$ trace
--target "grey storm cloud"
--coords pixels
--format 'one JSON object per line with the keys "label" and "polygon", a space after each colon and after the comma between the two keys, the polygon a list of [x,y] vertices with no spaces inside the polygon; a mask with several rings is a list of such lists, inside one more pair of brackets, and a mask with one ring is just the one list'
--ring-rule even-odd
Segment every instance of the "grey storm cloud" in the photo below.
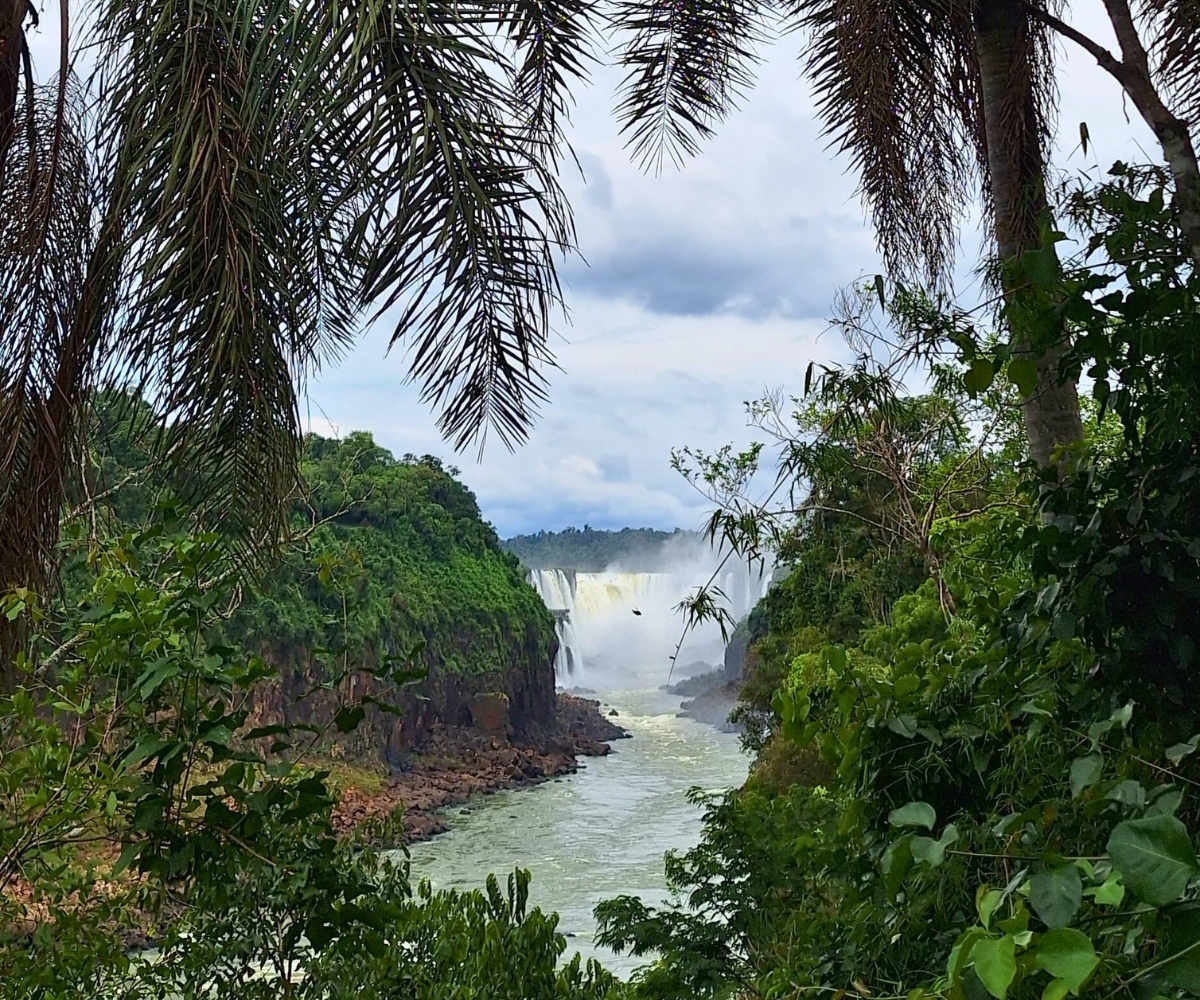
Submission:
{"label": "grey storm cloud", "polygon": [[825,317],[834,290],[859,277],[863,262],[874,259],[870,236],[859,219],[831,215],[815,225],[812,219],[781,219],[779,225],[766,230],[753,226],[740,231],[710,229],[702,224],[681,229],[678,218],[670,222],[628,214],[617,216],[612,238],[587,254],[587,260],[572,259],[564,273],[572,292],[630,301],[653,313],[676,316],[702,316],[725,313],[753,319],[775,316],[800,319]]}
{"label": "grey storm cloud", "polygon": [[[548,371],[550,396],[525,445],[510,453],[492,443],[482,461],[452,454],[417,386],[406,383],[403,350],[386,353],[390,325],[385,318],[339,366],[326,366],[311,382],[305,417],[323,432],[369,429],[396,454],[433,452],[460,466],[487,517],[505,534],[572,525],[699,527],[707,514],[706,501],[670,468],[671,448],[688,445],[711,451],[727,443],[742,448],[761,434],[747,426],[742,402],[772,388],[799,389],[809,361],[835,361],[842,346],[836,336],[822,336],[837,290],[880,267],[849,163],[827,147],[793,54],[780,49],[758,68],[760,84],[694,160],[658,175],[632,163],[611,109],[619,70],[598,74],[596,85],[579,92],[571,138],[581,169],[562,178],[576,215],[580,252],[561,271],[570,321],[557,321],[552,346],[562,368]],[[1114,113],[1121,93],[1089,57],[1068,52],[1069,69],[1061,77],[1063,134],[1069,144],[1055,155],[1055,166],[1070,171],[1120,159],[1140,163],[1154,138]],[[1076,151],[1079,120],[1090,125],[1089,159]],[[1089,30],[1107,22],[1102,6],[1088,0],[1097,10],[1079,23]],[[965,246],[965,267],[976,256]]]}

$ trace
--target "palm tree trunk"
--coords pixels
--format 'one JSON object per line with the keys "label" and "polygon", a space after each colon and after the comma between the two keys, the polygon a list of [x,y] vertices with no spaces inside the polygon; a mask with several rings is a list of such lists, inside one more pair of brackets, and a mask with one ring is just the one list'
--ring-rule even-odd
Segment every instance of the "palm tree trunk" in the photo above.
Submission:
{"label": "palm tree trunk", "polygon": [[[976,51],[981,75],[981,89],[994,218],[994,232],[1000,261],[1010,261],[1029,251],[1040,249],[1050,214],[1045,189],[1045,162],[1035,100],[1030,51],[1031,43],[1028,19],[1021,0],[979,0],[975,12]],[[1061,344],[1042,350],[1032,350],[1027,331],[1012,329],[1013,344],[1035,361],[1038,373],[1036,390],[1022,402],[1029,454],[1042,467],[1050,466],[1055,449],[1082,439],[1083,432],[1075,383],[1059,379],[1059,365],[1067,345]],[[1005,295],[1011,302],[1017,291],[1006,278]]]}

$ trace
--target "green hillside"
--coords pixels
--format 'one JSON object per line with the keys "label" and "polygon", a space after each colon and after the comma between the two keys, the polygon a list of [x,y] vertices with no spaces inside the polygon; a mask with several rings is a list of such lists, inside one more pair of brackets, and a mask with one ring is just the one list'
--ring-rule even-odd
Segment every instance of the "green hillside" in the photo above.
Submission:
{"label": "green hillside", "polygon": [[306,439],[303,472],[309,495],[297,508],[296,529],[309,531],[303,543],[292,548],[259,596],[246,601],[233,624],[240,637],[259,639],[270,644],[394,654],[423,640],[432,659],[453,673],[484,674],[509,665],[513,643],[523,645],[528,632],[534,633],[543,656],[549,657],[554,623],[536,593],[525,583],[517,558],[501,548],[494,530],[481,519],[475,496],[432,456],[395,458],[365,433],[353,433],[341,442],[312,435]]}

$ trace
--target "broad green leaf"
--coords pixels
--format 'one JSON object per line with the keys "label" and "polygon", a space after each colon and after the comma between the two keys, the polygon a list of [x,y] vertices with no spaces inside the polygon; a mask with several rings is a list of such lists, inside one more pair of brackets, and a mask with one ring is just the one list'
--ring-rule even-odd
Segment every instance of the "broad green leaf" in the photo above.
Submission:
{"label": "broad green leaf", "polygon": [[147,699],[168,681],[173,679],[180,674],[180,667],[172,661],[163,661],[146,670],[135,683],[142,698]]}
{"label": "broad green leaf", "polygon": [[1051,929],[1066,927],[1073,919],[1081,906],[1083,889],[1079,871],[1073,864],[1059,868],[1046,870],[1034,874],[1030,880],[1029,902],[1038,917]]}
{"label": "broad green leaf", "polygon": [[1162,790],[1157,790],[1152,796],[1152,801],[1147,810],[1147,815],[1155,815],[1160,814],[1175,815],[1182,801],[1183,793],[1181,789],[1168,787]]}
{"label": "broad green leaf", "polygon": [[1000,938],[987,938],[976,942],[972,952],[973,963],[976,974],[990,994],[998,1000],[1005,1000],[1008,989],[1016,975],[1015,942],[1013,936],[1007,935]]}
{"label": "broad green leaf", "polygon": [[1137,780],[1127,779],[1114,787],[1107,793],[1106,798],[1126,805],[1139,806],[1144,805],[1146,796],[1145,788]]}
{"label": "broad green leaf", "polygon": [[889,814],[889,824],[899,827],[915,826],[932,829],[936,821],[936,811],[930,804],[923,802],[911,802],[905,805],[892,810]]}
{"label": "broad green leaf", "polygon": [[991,360],[982,358],[974,361],[964,375],[963,380],[964,386],[969,395],[977,396],[985,391],[991,386],[994,376],[994,366]]}
{"label": "broad green leaf", "polygon": [[1096,750],[1099,746],[1104,736],[1111,731],[1115,723],[1110,719],[1101,720],[1091,724],[1088,729],[1088,734],[1089,738],[1092,742],[1092,749]]}
{"label": "broad green leaf", "polygon": [[1200,742],[1200,737],[1194,737],[1187,742],[1176,744],[1166,750],[1166,756],[1172,765],[1178,765],[1183,758],[1195,752],[1197,748],[1197,743]]}
{"label": "broad green leaf", "polygon": [[991,920],[996,908],[1004,898],[1003,890],[989,888],[985,885],[981,885],[976,894],[976,905],[981,924],[985,929],[989,929]]}
{"label": "broad green leaf", "polygon": [[[1030,912],[1022,900],[1018,897],[1013,897],[1015,901],[1015,908],[1013,914],[1008,918],[998,921],[998,925],[1001,930],[1016,937],[1023,935],[1027,932],[1030,920]],[[1020,884],[1024,877],[1024,871],[1017,874],[1009,884],[1010,888],[1004,891],[1009,892],[1014,883]]]}
{"label": "broad green leaf", "polygon": [[1014,358],[1009,362],[1007,372],[1010,381],[1015,385],[1022,396],[1029,397],[1036,391],[1038,374],[1036,365],[1033,361],[1026,358]]}
{"label": "broad green leaf", "polygon": [[947,963],[947,976],[951,985],[957,984],[960,980],[964,969],[968,966],[972,958],[975,945],[987,936],[985,931],[981,928],[970,928],[959,936],[952,948]]}
{"label": "broad green leaf", "polygon": [[1200,907],[1186,906],[1172,913],[1167,939],[1166,955],[1175,957],[1165,965],[1164,972],[1169,983],[1194,993],[1200,993]]}
{"label": "broad green leaf", "polygon": [[167,741],[155,736],[147,736],[139,742],[122,762],[122,769],[128,770],[148,759],[159,754],[170,745]]}
{"label": "broad green leaf", "polygon": [[124,871],[139,857],[146,845],[145,841],[136,841],[125,845],[111,871],[111,873],[114,877],[120,874]]}
{"label": "broad green leaf", "polygon": [[1100,963],[1090,938],[1082,932],[1073,928],[1062,928],[1051,931],[1044,935],[1038,943],[1035,956],[1037,964],[1052,975],[1064,981],[1071,993],[1077,995]]}
{"label": "broad green leaf", "polygon": [[1015,812],[1007,815],[997,822],[992,828],[992,833],[996,836],[1005,836],[1011,832],[1020,825],[1021,818],[1025,815],[1022,813]]}
{"label": "broad green leaf", "polygon": [[335,725],[339,732],[346,733],[354,731],[365,716],[365,710],[360,706],[343,706],[336,714],[334,718]]}
{"label": "broad green leaf", "polygon": [[1070,786],[1073,797],[1078,797],[1084,790],[1097,782],[1101,775],[1103,768],[1103,758],[1098,754],[1090,754],[1073,760],[1070,770]]}
{"label": "broad green leaf", "polygon": [[1074,613],[1062,609],[1056,613],[1052,621],[1051,632],[1054,638],[1063,641],[1070,640],[1076,633],[1078,622]]}
{"label": "broad green leaf", "polygon": [[910,848],[914,860],[925,863],[933,867],[939,867],[943,862],[947,848],[957,841],[958,833],[954,824],[948,824],[939,840],[935,840],[929,837],[915,836],[911,839]]}
{"label": "broad green leaf", "polygon": [[1091,893],[1096,903],[1101,905],[1116,906],[1121,904],[1125,894],[1125,889],[1121,881],[1121,877],[1118,872],[1114,872],[1099,886]]}
{"label": "broad green leaf", "polygon": [[1134,703],[1130,701],[1120,708],[1114,710],[1111,716],[1112,721],[1122,728],[1126,728],[1131,720],[1134,709]]}
{"label": "broad green leaf", "polygon": [[1114,866],[1121,874],[1124,885],[1140,900],[1152,906],[1164,906],[1178,899],[1197,869],[1196,856],[1185,826],[1175,817],[1163,814],[1121,823],[1115,828],[1108,842],[1108,851]]}
{"label": "broad green leaf", "polygon": [[1063,1000],[1069,992],[1068,984],[1063,979],[1052,979],[1043,990],[1041,996],[1041,1000]]}

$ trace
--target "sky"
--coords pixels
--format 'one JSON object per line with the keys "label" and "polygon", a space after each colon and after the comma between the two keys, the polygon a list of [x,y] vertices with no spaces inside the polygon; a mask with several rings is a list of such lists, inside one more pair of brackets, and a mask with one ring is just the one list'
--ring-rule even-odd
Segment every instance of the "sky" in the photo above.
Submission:
{"label": "sky", "polygon": [[[709,506],[669,465],[672,448],[744,445],[755,438],[746,425],[743,403],[775,388],[799,392],[808,363],[836,360],[844,350],[825,320],[838,289],[881,268],[848,160],[827,147],[799,69],[799,39],[790,38],[765,49],[754,90],[695,159],[657,175],[644,173],[626,152],[612,112],[619,72],[605,68],[579,90],[569,135],[584,173],[570,172],[564,181],[575,210],[580,255],[563,264],[567,317],[558,316],[551,343],[560,368],[548,372],[550,397],[526,443],[510,454],[495,440],[477,462],[475,449],[458,455],[441,437],[416,385],[407,383],[404,346],[387,351],[387,317],[341,363],[310,378],[302,406],[308,427],[325,434],[366,430],[393,453],[437,454],[456,466],[501,536],[569,526],[695,528],[703,522]],[[1129,123],[1117,85],[1079,50],[1061,49],[1059,143],[1054,162],[1061,171],[1106,167],[1115,160],[1156,161],[1156,146],[1139,119]],[[1070,20],[1097,39],[1114,46],[1100,0],[1075,0]],[[50,7],[34,47],[35,61],[48,66],[57,30]],[[966,271],[979,256],[980,236],[968,227],[961,252]],[[1086,158],[1078,147],[1080,121],[1088,123],[1092,145]]]}

